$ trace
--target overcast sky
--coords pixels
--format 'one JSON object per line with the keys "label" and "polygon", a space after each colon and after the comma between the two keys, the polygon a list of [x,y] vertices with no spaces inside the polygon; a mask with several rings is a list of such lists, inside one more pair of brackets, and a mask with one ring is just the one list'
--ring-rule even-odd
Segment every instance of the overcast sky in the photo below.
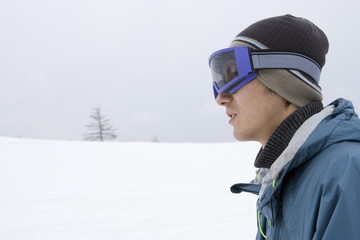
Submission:
{"label": "overcast sky", "polygon": [[80,140],[87,131],[85,126],[91,122],[89,115],[93,107],[100,107],[116,128],[119,141],[151,141],[156,135],[160,141],[181,142],[196,142],[233,141],[232,130],[224,109],[216,105],[213,97],[210,72],[208,66],[208,58],[211,53],[227,46],[238,33],[252,23],[265,18],[289,13],[309,19],[326,32],[330,42],[330,49],[320,82],[323,89],[325,106],[339,96],[352,100],[356,108],[360,110],[360,79],[358,75],[360,50],[359,46],[360,4],[356,1],[287,1],[275,1],[163,0],[56,0],[0,0],[0,136],[35,138]]}

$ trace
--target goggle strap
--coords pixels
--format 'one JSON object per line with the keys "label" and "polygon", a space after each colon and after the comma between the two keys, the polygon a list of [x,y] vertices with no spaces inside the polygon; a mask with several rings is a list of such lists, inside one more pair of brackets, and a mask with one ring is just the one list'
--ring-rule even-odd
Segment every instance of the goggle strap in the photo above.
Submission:
{"label": "goggle strap", "polygon": [[301,71],[305,73],[314,79],[318,84],[320,79],[321,67],[315,62],[310,58],[307,57],[307,56],[296,53],[290,52],[252,52],[251,56],[253,68],[257,70],[262,69],[293,69]]}

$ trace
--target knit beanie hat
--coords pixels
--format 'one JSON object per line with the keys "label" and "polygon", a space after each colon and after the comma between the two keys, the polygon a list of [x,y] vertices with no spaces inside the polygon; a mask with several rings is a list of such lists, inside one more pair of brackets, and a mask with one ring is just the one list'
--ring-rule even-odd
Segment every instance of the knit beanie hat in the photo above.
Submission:
{"label": "knit beanie hat", "polygon": [[[325,63],[325,56],[328,52],[329,44],[325,33],[314,24],[308,20],[290,15],[285,15],[262,20],[251,25],[236,36],[229,47],[244,46],[256,49],[268,49],[276,51],[284,51],[300,53],[311,58],[319,64],[322,68]],[[321,87],[311,77],[299,71],[295,70],[269,69],[258,70],[257,79],[267,87],[291,103],[299,107],[302,107],[311,102],[318,101],[322,101]]]}

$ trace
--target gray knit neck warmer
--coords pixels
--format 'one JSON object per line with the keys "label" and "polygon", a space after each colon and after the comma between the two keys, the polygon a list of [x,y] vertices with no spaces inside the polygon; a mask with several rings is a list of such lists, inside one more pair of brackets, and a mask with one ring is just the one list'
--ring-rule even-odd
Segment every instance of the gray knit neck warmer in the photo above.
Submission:
{"label": "gray knit neck warmer", "polygon": [[318,102],[312,102],[308,104],[303,107],[298,109],[284,120],[277,128],[270,137],[265,147],[260,150],[256,158],[254,165],[258,168],[270,168],[273,163],[280,155],[285,149],[288,145],[291,139],[300,126],[309,118],[323,109],[322,103],[317,101]]}

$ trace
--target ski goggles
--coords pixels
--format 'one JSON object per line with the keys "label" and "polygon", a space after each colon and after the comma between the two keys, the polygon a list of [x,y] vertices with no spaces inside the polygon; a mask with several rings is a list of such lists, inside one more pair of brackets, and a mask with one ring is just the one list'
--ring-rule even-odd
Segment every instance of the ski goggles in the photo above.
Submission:
{"label": "ski goggles", "polygon": [[212,74],[214,95],[215,99],[219,93],[229,93],[233,94],[256,77],[257,75],[257,70],[264,69],[287,69],[291,71],[298,70],[305,73],[314,79],[318,84],[320,79],[321,68],[319,64],[312,59],[304,55],[298,53],[281,51],[257,50],[253,50],[247,47],[233,47],[217,51],[210,56],[209,60],[209,64]]}

